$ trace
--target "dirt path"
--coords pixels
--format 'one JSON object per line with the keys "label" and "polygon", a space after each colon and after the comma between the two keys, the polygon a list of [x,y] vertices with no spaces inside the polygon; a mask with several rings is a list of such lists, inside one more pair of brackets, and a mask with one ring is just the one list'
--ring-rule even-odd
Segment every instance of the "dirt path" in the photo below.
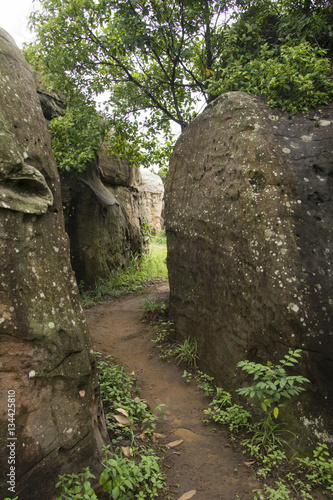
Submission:
{"label": "dirt path", "polygon": [[[87,311],[87,317],[95,349],[104,353],[116,356],[128,372],[134,371],[140,388],[140,396],[148,401],[151,407],[161,404],[167,405],[163,412],[165,418],[158,424],[157,431],[166,435],[165,443],[181,439],[185,440],[181,445],[166,452],[164,463],[170,491],[176,499],[189,490],[198,490],[193,500],[249,500],[253,498],[252,490],[259,487],[251,472],[244,463],[245,459],[241,453],[234,451],[224,430],[219,428],[214,431],[212,427],[202,425],[203,411],[208,403],[201,390],[181,379],[182,371],[174,362],[165,363],[159,360],[156,353],[152,354],[153,346],[151,340],[154,336],[153,329],[141,322],[139,308],[143,300],[142,295],[131,295],[96,306]],[[168,289],[166,283],[149,289],[149,298],[156,297],[160,300],[167,297]]]}

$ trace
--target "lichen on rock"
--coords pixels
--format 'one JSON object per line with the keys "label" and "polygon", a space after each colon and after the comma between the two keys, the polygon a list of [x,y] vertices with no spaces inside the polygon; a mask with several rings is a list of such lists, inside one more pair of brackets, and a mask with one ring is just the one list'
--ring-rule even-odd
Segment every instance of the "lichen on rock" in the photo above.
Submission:
{"label": "lichen on rock", "polygon": [[77,472],[87,465],[96,466],[107,438],[100,398],[94,355],[76,283],[69,260],[69,245],[64,226],[59,179],[48,134],[30,69],[10,36],[0,29],[0,111],[3,134],[0,164],[0,336],[1,344],[0,367],[1,379],[0,412],[1,427],[0,438],[0,498],[8,496],[7,483],[8,465],[8,394],[15,394],[15,494],[25,500],[31,500],[39,497],[51,499],[57,497],[54,487],[60,473]]}
{"label": "lichen on rock", "polygon": [[333,386],[332,269],[333,234],[332,229],[332,163],[333,105],[290,118],[286,113],[266,108],[262,100],[241,92],[231,92],[222,95],[189,125],[178,141],[172,154],[166,190],[166,225],[168,245],[168,268],[170,284],[170,310],[177,329],[185,338],[190,334],[197,338],[201,367],[216,376],[225,389],[237,388],[243,381],[235,368],[238,361],[249,358],[259,362],[278,361],[290,347],[303,349],[301,371],[312,381],[297,410],[309,422],[323,422],[323,434],[333,437]]}

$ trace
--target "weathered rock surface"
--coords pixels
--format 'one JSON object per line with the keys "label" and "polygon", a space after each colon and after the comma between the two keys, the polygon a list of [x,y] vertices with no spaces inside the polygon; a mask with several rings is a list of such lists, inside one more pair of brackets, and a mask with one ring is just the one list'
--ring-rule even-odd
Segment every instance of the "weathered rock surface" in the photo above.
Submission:
{"label": "weathered rock surface", "polygon": [[83,283],[85,288],[91,288],[95,286],[98,278],[108,278],[111,272],[119,268],[125,267],[129,264],[131,253],[141,253],[147,244],[143,236],[142,228],[148,220],[138,188],[140,177],[139,171],[127,162],[119,160],[115,155],[108,156],[102,150],[95,164],[90,165],[82,175],[75,172],[60,172],[66,229],[70,239],[71,260],[78,284]]}
{"label": "weathered rock surface", "polygon": [[[60,175],[66,230],[70,238],[71,261],[78,283],[82,283],[85,288],[93,288],[99,278],[107,278],[111,272],[119,268],[125,267],[129,264],[131,253],[140,253],[149,245],[145,234],[147,225],[159,231],[161,227],[161,217],[164,186],[159,176],[150,173],[149,181],[142,179],[142,172],[114,154],[108,154],[108,145],[106,141],[101,147],[95,162],[83,173],[60,171]],[[35,79],[44,116],[47,121],[63,114],[65,107],[63,97],[47,91],[39,74],[35,73]]]}
{"label": "weathered rock surface", "polygon": [[185,338],[189,335],[197,337],[201,368],[216,376],[224,388],[231,389],[240,386],[242,376],[236,368],[237,362],[246,358],[260,362],[280,360],[290,347],[303,349],[301,372],[312,381],[307,393],[294,403],[297,418],[321,440],[333,443],[333,288],[332,283],[333,243],[333,105],[291,118],[287,114],[266,108],[260,99],[243,93],[227,93],[215,101],[187,127],[177,143],[171,160],[166,192],[166,225],[168,244],[168,265],[170,284],[170,310],[178,332]]}
{"label": "weathered rock surface", "polygon": [[35,71],[33,75],[37,90],[37,92],[45,119],[49,122],[52,118],[56,117],[63,116],[65,112],[66,106],[65,96],[63,94],[52,92],[50,92],[45,84],[41,75],[39,72]]}
{"label": "weathered rock surface", "polygon": [[161,215],[163,211],[164,185],[161,178],[156,174],[153,173],[146,169],[141,169],[140,171],[142,180],[139,187],[139,191],[142,197],[148,219],[149,226],[157,233],[160,232],[163,222]]}
{"label": "weathered rock surface", "polygon": [[0,29],[0,119],[1,123],[0,190],[0,338],[1,342],[0,369],[1,378],[0,409],[1,428],[0,435],[0,498],[17,496],[22,500],[41,498],[55,499],[54,485],[59,474],[78,471],[94,462],[94,457],[99,457],[106,437],[104,419],[102,414],[94,356],[74,276],[70,266],[68,238],[65,233],[61,202],[59,178],[51,149],[49,138],[30,69],[10,36]]}

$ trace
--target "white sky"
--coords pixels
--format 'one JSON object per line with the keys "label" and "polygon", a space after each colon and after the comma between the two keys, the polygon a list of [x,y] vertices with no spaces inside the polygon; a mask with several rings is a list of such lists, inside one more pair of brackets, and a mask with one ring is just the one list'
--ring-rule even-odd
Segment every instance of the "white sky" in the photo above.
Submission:
{"label": "white sky", "polygon": [[34,6],[35,2],[32,0],[0,0],[0,27],[7,31],[12,36],[19,47],[21,48],[24,41],[25,42],[32,41],[33,38],[31,33],[28,28],[28,17]]}

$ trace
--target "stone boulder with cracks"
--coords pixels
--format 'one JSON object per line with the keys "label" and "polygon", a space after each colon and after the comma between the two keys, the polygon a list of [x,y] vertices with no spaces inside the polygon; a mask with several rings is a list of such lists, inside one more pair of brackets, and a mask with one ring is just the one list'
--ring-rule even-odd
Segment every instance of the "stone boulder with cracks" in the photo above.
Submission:
{"label": "stone boulder with cracks", "polygon": [[243,373],[235,367],[238,361],[248,359],[264,363],[281,359],[289,348],[303,349],[302,362],[297,369],[311,381],[302,395],[292,403],[298,436],[302,434],[304,444],[313,438],[333,444],[333,296],[332,276],[333,246],[333,105],[291,117],[282,112],[266,108],[262,100],[241,92],[230,92],[221,96],[188,126],[179,139],[172,155],[166,190],[165,212],[168,247],[168,268],[170,284],[170,312],[179,336],[197,338],[201,368],[214,375],[225,389],[233,390],[245,383]]}
{"label": "stone boulder with cracks", "polygon": [[68,237],[65,233],[59,179],[45,122],[37,95],[31,71],[11,37],[0,29],[0,119],[1,123],[0,192],[0,338],[1,342],[0,371],[1,376],[0,415],[1,424],[0,471],[1,498],[18,496],[21,500],[57,497],[54,486],[59,474],[78,472],[87,466],[96,467],[107,439],[93,351],[73,272],[70,265]]}

